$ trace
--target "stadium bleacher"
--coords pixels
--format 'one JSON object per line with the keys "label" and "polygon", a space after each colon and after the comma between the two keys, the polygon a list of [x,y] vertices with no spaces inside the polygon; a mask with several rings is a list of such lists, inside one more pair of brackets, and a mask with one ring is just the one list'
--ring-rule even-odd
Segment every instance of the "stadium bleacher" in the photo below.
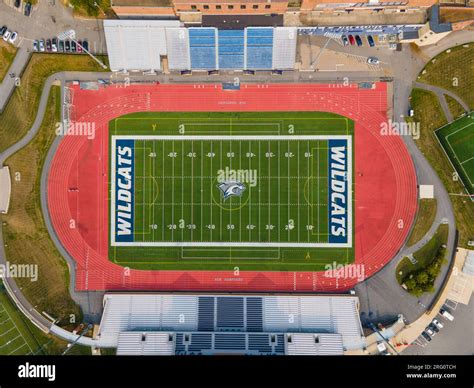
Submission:
{"label": "stadium bleacher", "polygon": [[216,37],[216,29],[212,28],[189,28],[189,40],[191,63],[191,67],[194,69],[202,69],[206,70],[211,69],[217,69],[216,57],[216,44],[217,46]]}
{"label": "stadium bleacher", "polygon": [[244,36],[244,30],[219,30],[218,38],[219,48],[218,46],[219,64],[219,69],[240,69],[244,68],[244,51],[245,47]]}
{"label": "stadium bleacher", "polygon": [[271,69],[273,66],[273,38],[274,28],[259,28],[249,27],[247,30],[247,37],[246,41],[247,51],[247,61],[246,68],[255,70],[266,69]]}
{"label": "stadium bleacher", "polygon": [[[243,354],[343,354],[344,350],[359,349],[366,345],[359,318],[357,297],[349,296],[264,295],[260,296],[144,294],[106,294],[104,298],[104,311],[97,338],[98,346],[119,347],[118,354],[138,354],[142,348],[143,354],[154,354],[153,348],[156,347],[156,354],[213,354],[220,353]],[[168,336],[158,336],[152,333],[168,333]]]}

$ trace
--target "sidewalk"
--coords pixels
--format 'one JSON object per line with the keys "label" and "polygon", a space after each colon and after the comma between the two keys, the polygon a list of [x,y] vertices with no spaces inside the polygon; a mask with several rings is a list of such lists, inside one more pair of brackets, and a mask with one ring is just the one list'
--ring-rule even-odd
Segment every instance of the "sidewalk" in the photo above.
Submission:
{"label": "sidewalk", "polygon": [[[24,47],[19,47],[13,62],[10,67],[3,81],[0,85],[0,112],[2,112],[10,96],[13,92],[15,87],[15,82],[22,82],[16,77],[20,77],[29,60],[31,53]],[[11,73],[15,74],[15,78],[10,76]]]}

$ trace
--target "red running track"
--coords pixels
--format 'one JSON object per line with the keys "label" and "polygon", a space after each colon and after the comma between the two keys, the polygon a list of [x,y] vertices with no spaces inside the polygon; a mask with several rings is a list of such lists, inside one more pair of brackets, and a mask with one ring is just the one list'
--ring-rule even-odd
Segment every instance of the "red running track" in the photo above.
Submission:
{"label": "red running track", "polygon": [[[129,270],[108,261],[108,122],[114,118],[129,113],[141,111],[325,111],[347,116],[355,121],[355,264],[361,265],[367,277],[373,275],[392,259],[403,244],[413,222],[417,204],[417,184],[413,163],[401,138],[397,136],[380,136],[380,124],[386,120],[387,102],[386,83],[377,83],[375,89],[360,89],[355,85],[346,86],[336,85],[243,85],[240,91],[223,91],[219,85],[133,85],[126,88],[106,87],[93,91],[73,87],[74,110],[71,118],[81,122],[95,122],[96,136],[92,141],[83,136],[65,136],[60,143],[50,168],[48,180],[48,206],[52,223],[62,244],[76,262],[76,290],[166,290],[331,292],[349,290],[361,279],[354,276],[342,276],[329,277],[323,272],[241,272],[238,277],[229,271],[167,271]],[[70,220],[76,220],[76,227],[71,229]],[[398,228],[400,219],[405,227]]]}

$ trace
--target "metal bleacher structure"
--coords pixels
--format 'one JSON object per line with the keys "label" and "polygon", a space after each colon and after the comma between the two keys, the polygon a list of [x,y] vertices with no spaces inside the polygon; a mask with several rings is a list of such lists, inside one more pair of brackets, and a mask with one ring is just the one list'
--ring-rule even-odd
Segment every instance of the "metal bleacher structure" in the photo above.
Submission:
{"label": "metal bleacher structure", "polygon": [[104,295],[104,311],[96,339],[98,347],[116,347],[118,355],[179,355],[194,354],[199,355],[218,354],[273,355],[342,355],[345,351],[363,349],[366,345],[359,317],[359,300],[354,296],[274,295],[202,295],[180,294],[129,294],[113,293]]}
{"label": "metal bleacher structure", "polygon": [[287,70],[294,69],[296,57],[297,29],[293,27],[249,27],[237,30],[222,30],[212,27],[180,27],[179,21],[153,20],[104,20],[104,27],[110,66],[113,71],[140,71],[151,72],[162,71],[161,57],[167,56],[169,71],[193,70]]}

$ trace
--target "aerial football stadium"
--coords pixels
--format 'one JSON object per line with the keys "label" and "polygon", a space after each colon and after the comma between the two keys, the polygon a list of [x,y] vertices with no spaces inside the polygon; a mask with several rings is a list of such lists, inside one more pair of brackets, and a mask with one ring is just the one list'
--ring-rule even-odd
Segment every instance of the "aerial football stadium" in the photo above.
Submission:
{"label": "aerial football stadium", "polygon": [[[359,315],[359,299],[348,292],[388,263],[403,245],[410,230],[417,207],[416,174],[409,154],[399,136],[383,136],[379,128],[387,119],[389,92],[386,83],[255,83],[238,81],[227,83],[68,83],[63,92],[63,117],[72,131],[88,127],[87,136],[64,136],[53,150],[47,183],[48,216],[60,244],[74,264],[75,291],[104,291],[102,319],[90,346],[117,348],[117,354],[345,354],[366,347]],[[291,29],[269,29],[243,33],[242,66],[282,67],[296,41]],[[168,52],[172,68],[184,63],[194,68],[234,63],[216,46],[231,38],[214,30],[204,37],[192,30],[179,42],[184,49]],[[164,32],[164,27],[143,22],[113,21],[107,28],[110,60],[114,69],[142,66],[122,48],[129,46],[112,40],[136,39],[131,35],[113,33],[140,24],[144,38],[153,32],[170,51],[173,46],[165,38],[179,37],[179,29]],[[261,42],[266,50],[253,50]]]}

